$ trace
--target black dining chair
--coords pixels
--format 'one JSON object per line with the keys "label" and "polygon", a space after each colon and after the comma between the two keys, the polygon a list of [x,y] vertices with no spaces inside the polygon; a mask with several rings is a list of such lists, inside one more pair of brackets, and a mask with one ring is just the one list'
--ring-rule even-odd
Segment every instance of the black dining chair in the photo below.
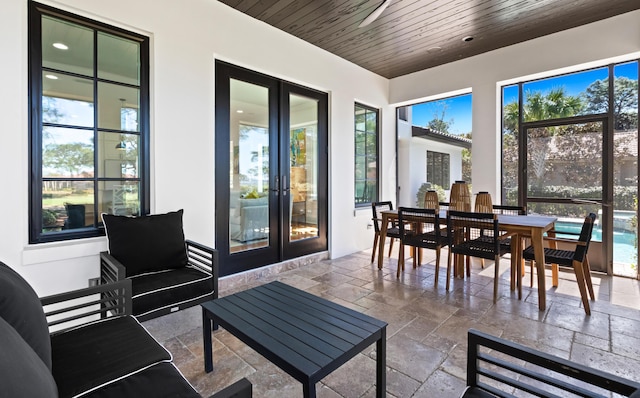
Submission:
{"label": "black dining chair", "polygon": [[[393,210],[393,206],[391,201],[381,201],[379,202],[372,202],[372,212],[373,216],[372,219],[374,227],[374,238],[371,262],[374,262],[378,244],[382,245],[384,247],[385,242],[380,242],[381,219],[380,212]],[[391,239],[388,256],[390,256],[392,251],[394,240],[400,238],[400,232],[397,225],[387,226],[386,237],[392,238]]]}
{"label": "black dining chair", "polygon": [[[574,270],[585,312],[590,316],[590,307],[587,295],[587,289],[591,300],[595,300],[595,298],[590,271],[590,267],[587,255],[590,243],[596,216],[593,212],[586,216],[580,233],[577,239],[553,237],[548,236],[543,239],[559,243],[567,243],[575,246],[575,250],[561,250],[553,248],[544,248],[545,262],[549,264],[557,264],[564,267],[569,267]],[[534,265],[535,255],[533,246],[529,246],[523,252],[523,259],[531,261],[531,277],[533,282]],[[558,231],[551,231],[560,234],[570,234],[570,233]]]}
{"label": "black dining chair", "polygon": [[435,281],[437,285],[439,273],[440,258],[441,248],[448,245],[448,236],[446,228],[441,228],[440,223],[439,212],[434,209],[418,208],[399,207],[398,212],[401,245],[399,253],[397,276],[399,279],[401,270],[404,270],[404,247],[407,246],[414,248],[413,267],[421,264],[421,249],[426,248],[436,251]]}
{"label": "black dining chair", "polygon": [[[499,273],[499,261],[503,255],[510,252],[510,247],[506,247],[500,243],[514,234],[499,230],[497,214],[489,213],[464,212],[449,210],[447,217],[447,225],[449,241],[449,250],[447,268],[447,278],[446,289],[449,290],[451,275],[452,255],[460,255],[494,260],[495,264],[493,301],[497,301]],[[467,264],[467,276],[470,276],[469,262]]]}

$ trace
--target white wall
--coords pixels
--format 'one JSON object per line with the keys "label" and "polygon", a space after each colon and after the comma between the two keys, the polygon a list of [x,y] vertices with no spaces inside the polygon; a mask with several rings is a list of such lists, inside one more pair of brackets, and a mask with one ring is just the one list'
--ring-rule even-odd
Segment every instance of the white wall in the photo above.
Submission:
{"label": "white wall", "polygon": [[[388,105],[388,80],[376,75],[212,0],[190,0],[188,4],[167,0],[62,0],[43,2],[75,13],[151,36],[151,116],[152,212],[162,212],[184,207],[185,234],[190,238],[213,246],[214,240],[214,60],[219,59],[330,93],[329,127],[330,131],[330,248],[333,258],[369,247],[372,241],[372,231],[366,229],[371,212],[354,212],[353,176],[354,130],[353,103],[358,101],[381,109],[382,131],[384,138],[381,168],[386,189],[382,198],[395,198],[395,141],[394,112]],[[73,242],[28,245],[28,191],[27,0],[3,0],[0,16],[0,52],[3,56],[0,65],[2,144],[0,148],[1,187],[0,204],[3,226],[0,238],[0,258],[26,277],[40,295],[86,286],[88,278],[98,276],[98,252],[106,248],[105,238],[99,238]]]}
{"label": "white wall", "polygon": [[445,93],[471,88],[473,96],[472,113],[473,146],[472,151],[472,178],[474,193],[482,190],[491,192],[493,198],[498,198],[500,179],[500,82],[509,81],[513,82],[524,75],[530,78],[553,75],[603,64],[603,60],[614,58],[627,59],[640,56],[640,10],[529,41],[437,67],[392,79],[390,85],[390,104],[414,103],[421,99]]}

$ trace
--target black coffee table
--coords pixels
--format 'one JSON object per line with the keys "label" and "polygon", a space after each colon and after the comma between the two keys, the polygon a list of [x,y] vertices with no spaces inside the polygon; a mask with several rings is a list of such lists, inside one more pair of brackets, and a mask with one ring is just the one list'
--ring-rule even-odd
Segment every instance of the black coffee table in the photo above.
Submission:
{"label": "black coffee table", "polygon": [[384,397],[386,388],[386,329],[387,323],[277,281],[201,304],[203,311],[203,331],[205,372],[213,371],[212,352],[212,322],[218,324],[303,384],[304,397],[316,397],[316,383],[345,363],[374,342],[377,350],[376,383],[376,397]]}

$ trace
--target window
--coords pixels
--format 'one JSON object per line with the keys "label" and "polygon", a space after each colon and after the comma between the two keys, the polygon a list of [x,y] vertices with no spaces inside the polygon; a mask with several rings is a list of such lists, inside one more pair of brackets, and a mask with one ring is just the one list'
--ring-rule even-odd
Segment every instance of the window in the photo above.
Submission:
{"label": "window", "polygon": [[427,171],[426,169],[427,180],[433,185],[437,185],[443,187],[450,187],[450,155],[446,153],[442,153],[430,151],[427,151]]}
{"label": "window", "polygon": [[149,213],[148,143],[149,127],[149,39],[143,36],[32,2],[30,6],[29,62],[30,104],[30,243],[36,243],[90,237],[104,234],[100,218],[101,213],[132,215]]}
{"label": "window", "polygon": [[379,111],[375,109],[356,103],[355,108],[355,206],[360,207],[378,201],[378,186],[379,182],[378,163],[378,149]]}

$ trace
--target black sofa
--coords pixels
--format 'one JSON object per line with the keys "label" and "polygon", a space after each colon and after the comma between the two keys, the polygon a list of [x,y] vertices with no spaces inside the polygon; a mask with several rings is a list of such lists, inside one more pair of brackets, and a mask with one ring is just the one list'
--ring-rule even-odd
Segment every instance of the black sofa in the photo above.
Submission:
{"label": "black sofa", "polygon": [[[171,354],[153,338],[131,313],[131,281],[126,280],[60,294],[39,299],[29,284],[14,270],[0,261],[0,397],[186,397],[201,397],[172,363]],[[212,396],[216,398],[228,397],[247,398],[252,396],[252,386],[245,378]],[[108,300],[103,298],[108,291]],[[94,318],[87,322],[87,317]]]}
{"label": "black sofa", "polygon": [[610,395],[636,398],[640,397],[640,383],[626,379],[561,358],[503,339],[470,328],[468,332],[467,387],[461,398],[486,398],[524,396],[551,397],[610,397]]}

